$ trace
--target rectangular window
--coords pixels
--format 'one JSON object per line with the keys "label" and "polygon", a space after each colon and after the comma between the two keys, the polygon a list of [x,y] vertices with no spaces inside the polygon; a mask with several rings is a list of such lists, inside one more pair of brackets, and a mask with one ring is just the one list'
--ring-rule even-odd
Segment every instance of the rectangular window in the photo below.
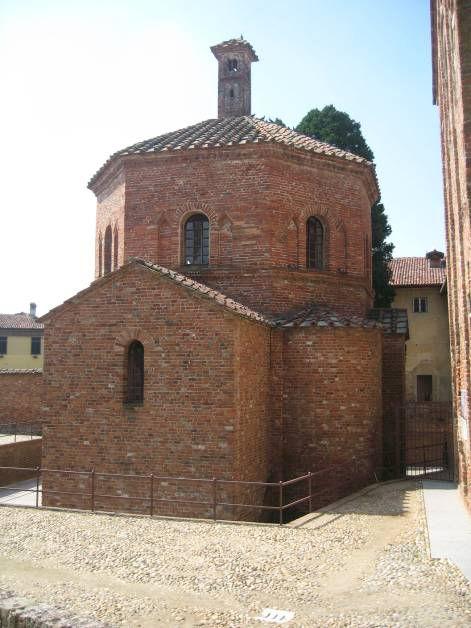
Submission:
{"label": "rectangular window", "polygon": [[8,354],[7,353],[7,337],[1,336],[0,337],[0,355]]}
{"label": "rectangular window", "polygon": [[32,337],[31,340],[31,355],[40,355],[41,353],[41,337]]}
{"label": "rectangular window", "polygon": [[413,309],[414,313],[424,313],[428,311],[428,302],[427,297],[415,297],[413,301]]}
{"label": "rectangular window", "polygon": [[417,401],[432,401],[432,375],[417,375]]}

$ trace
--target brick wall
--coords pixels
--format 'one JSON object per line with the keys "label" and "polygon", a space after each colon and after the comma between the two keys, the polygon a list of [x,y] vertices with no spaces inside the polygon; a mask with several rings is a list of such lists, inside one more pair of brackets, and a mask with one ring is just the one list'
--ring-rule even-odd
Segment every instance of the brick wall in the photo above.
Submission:
{"label": "brick wall", "polygon": [[[6,444],[0,444],[0,467],[11,467],[28,468],[33,469],[41,465],[41,460],[42,438],[34,438],[36,439],[19,442]],[[35,476],[34,472],[9,470],[0,468],[0,486],[2,486],[21,481]]]}
{"label": "brick wall", "polygon": [[[284,474],[288,478],[333,467],[331,471],[315,476],[314,485],[316,493],[315,506],[331,501],[373,481],[373,474],[380,464],[381,422],[381,331],[350,328],[344,329],[301,328],[287,332],[284,345],[284,415],[285,429],[284,452]],[[307,495],[307,484],[297,492]]]}
{"label": "brick wall", "polygon": [[383,334],[382,365],[383,371],[382,384],[383,406],[383,461],[385,477],[390,477],[391,470],[397,463],[396,456],[399,431],[398,424],[400,408],[405,401],[406,380],[405,369],[405,336],[398,334]]}
{"label": "brick wall", "polygon": [[0,371],[0,424],[21,423],[28,423],[41,424],[42,420],[43,378],[42,373],[26,373],[19,371]]}
{"label": "brick wall", "polygon": [[441,132],[447,241],[447,266],[452,375],[454,394],[454,402],[460,487],[471,510],[471,360],[470,356],[471,316],[471,254],[469,244],[471,237],[470,199],[471,195],[471,5],[468,0],[433,0],[432,5],[432,37],[434,76],[434,98],[439,107],[441,122]]}
{"label": "brick wall", "polygon": [[[273,310],[279,307],[303,305],[307,294],[340,307],[364,314],[372,302],[371,280],[364,254],[365,238],[371,243],[370,210],[375,193],[370,172],[365,165],[310,154],[279,145],[253,145],[249,145],[128,157],[118,164],[110,165],[94,187],[98,197],[97,220],[97,240],[108,224],[120,223],[125,231],[120,237],[120,263],[135,255],[174,269],[181,266],[183,254],[182,228],[187,218],[194,212],[204,212],[210,221],[210,258],[211,280],[223,291],[232,292],[243,302],[256,302],[255,293],[263,295],[260,301]],[[237,283],[231,270],[240,276],[255,269],[306,269],[306,221],[310,215],[318,216],[325,228],[325,272],[287,273],[260,286],[251,281]],[[287,282],[296,284],[284,296]]]}
{"label": "brick wall", "polygon": [[[268,466],[266,446],[270,378],[268,373],[269,353],[268,329],[253,323],[246,323],[217,304],[189,293],[185,289],[141,266],[131,265],[118,274],[109,276],[51,316],[45,329],[47,349],[45,372],[47,399],[46,425],[44,433],[44,467],[83,470],[94,468],[98,473],[149,474],[206,478],[232,478],[242,474],[245,478],[264,480]],[[125,380],[124,376],[127,347],[134,338],[142,341],[145,353],[145,402],[140,408],[123,406]],[[90,491],[90,478],[86,476],[49,476],[45,477],[45,503],[89,507],[89,499],[47,495],[47,489]],[[117,480],[96,476],[96,492],[149,495],[148,480]],[[211,486],[178,485],[167,482],[156,486],[155,496],[211,499]],[[99,499],[95,507],[144,510],[149,503]],[[160,512],[201,515],[209,509],[169,508]],[[243,361],[247,371],[242,378],[238,373],[238,361]],[[256,450],[247,446],[249,437],[256,445]],[[257,361],[248,363],[250,350]],[[255,457],[263,462],[258,467]]]}

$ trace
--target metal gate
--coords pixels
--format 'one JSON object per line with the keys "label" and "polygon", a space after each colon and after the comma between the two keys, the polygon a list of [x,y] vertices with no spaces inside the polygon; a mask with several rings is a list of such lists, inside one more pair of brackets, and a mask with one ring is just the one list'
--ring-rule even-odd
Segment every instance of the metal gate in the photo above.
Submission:
{"label": "metal gate", "polygon": [[385,421],[384,459],[386,477],[421,478],[444,480],[454,480],[453,424],[451,403],[443,402],[410,402],[404,405],[394,408]]}

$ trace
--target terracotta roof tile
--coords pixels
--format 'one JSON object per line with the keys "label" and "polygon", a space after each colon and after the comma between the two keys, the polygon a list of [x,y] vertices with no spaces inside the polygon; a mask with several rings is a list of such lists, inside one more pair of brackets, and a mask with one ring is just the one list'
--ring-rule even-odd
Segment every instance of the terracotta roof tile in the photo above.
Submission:
{"label": "terracotta roof tile", "polygon": [[275,324],[283,328],[292,327],[306,327],[310,326],[325,327],[352,327],[373,328],[382,326],[377,321],[366,318],[354,316],[343,316],[324,306],[320,305],[312,305],[312,306],[292,314],[276,319]]}
{"label": "terracotta roof tile", "polygon": [[38,322],[34,317],[29,314],[23,313],[18,313],[16,314],[0,314],[0,329],[43,329],[44,325]]}
{"label": "terracotta roof tile", "polygon": [[442,285],[446,277],[446,267],[430,268],[430,260],[425,257],[400,257],[392,259],[390,266],[392,274],[390,282],[392,286],[438,286]]}
{"label": "terracotta roof tile", "polygon": [[90,180],[88,187],[91,187],[110,162],[121,156],[203,148],[246,144],[251,143],[276,143],[316,153],[339,158],[350,161],[367,164],[373,168],[372,164],[362,157],[301,134],[288,128],[250,116],[241,116],[206,120],[191,126],[153,138],[139,142],[116,152],[112,155]]}
{"label": "terracotta roof tile", "polygon": [[258,57],[256,54],[254,49],[250,43],[241,36],[240,38],[236,38],[224,41],[211,47],[211,51],[216,54],[221,50],[227,50],[231,51],[235,50],[239,50],[243,48],[247,49],[250,54],[252,61],[258,61]]}
{"label": "terracotta roof tile", "polygon": [[156,264],[140,259],[132,260],[152,270],[157,272],[161,275],[169,278],[175,282],[208,298],[213,300],[232,311],[242,316],[264,324],[273,325],[272,319],[245,306],[235,301],[231,298],[216,290],[211,289],[206,285],[198,282],[185,275]]}

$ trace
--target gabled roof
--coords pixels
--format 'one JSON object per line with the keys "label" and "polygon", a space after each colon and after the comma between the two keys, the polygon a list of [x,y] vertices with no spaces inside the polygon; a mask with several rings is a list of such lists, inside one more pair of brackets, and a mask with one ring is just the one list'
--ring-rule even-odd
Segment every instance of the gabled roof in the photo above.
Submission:
{"label": "gabled roof", "polygon": [[206,120],[194,125],[139,142],[116,152],[112,155],[90,180],[88,187],[91,188],[110,162],[119,157],[123,156],[195,149],[261,143],[276,143],[316,153],[364,164],[373,167],[371,163],[362,157],[309,137],[285,127],[250,116],[242,116]]}
{"label": "gabled roof", "polygon": [[446,268],[442,267],[434,268],[430,267],[430,260],[425,257],[401,257],[393,259],[390,263],[391,274],[390,284],[397,287],[416,286],[441,286],[446,278]]}
{"label": "gabled roof", "polygon": [[222,293],[192,279],[187,276],[167,268],[139,258],[132,258],[124,265],[117,270],[107,274],[96,280],[88,287],[67,300],[62,304],[54,308],[40,318],[41,321],[46,321],[54,314],[59,311],[65,306],[72,303],[77,299],[105,283],[112,277],[119,273],[125,272],[126,269],[133,265],[137,265],[143,267],[180,285],[184,288],[195,293],[199,296],[212,300],[234,313],[262,324],[272,325],[273,321],[268,317],[251,309],[228,297]]}
{"label": "gabled roof", "polygon": [[26,329],[24,330],[33,329],[43,329],[43,324],[39,323],[36,318],[29,314],[23,313],[9,314],[0,314],[0,329]]}
{"label": "gabled roof", "polygon": [[[349,316],[341,315],[323,305],[315,304],[279,317],[270,317],[254,310],[212,288],[178,272],[139,258],[133,258],[119,269],[96,280],[88,287],[41,317],[40,321],[44,321],[67,305],[74,303],[77,298],[93,290],[106,282],[118,273],[123,272],[132,265],[137,265],[145,268],[175,283],[199,296],[213,301],[235,314],[264,325],[276,328],[311,327],[345,327],[368,328],[381,328],[390,333],[407,333],[407,310],[373,310],[371,316],[367,317]],[[405,332],[404,329],[404,314],[405,316]]]}

